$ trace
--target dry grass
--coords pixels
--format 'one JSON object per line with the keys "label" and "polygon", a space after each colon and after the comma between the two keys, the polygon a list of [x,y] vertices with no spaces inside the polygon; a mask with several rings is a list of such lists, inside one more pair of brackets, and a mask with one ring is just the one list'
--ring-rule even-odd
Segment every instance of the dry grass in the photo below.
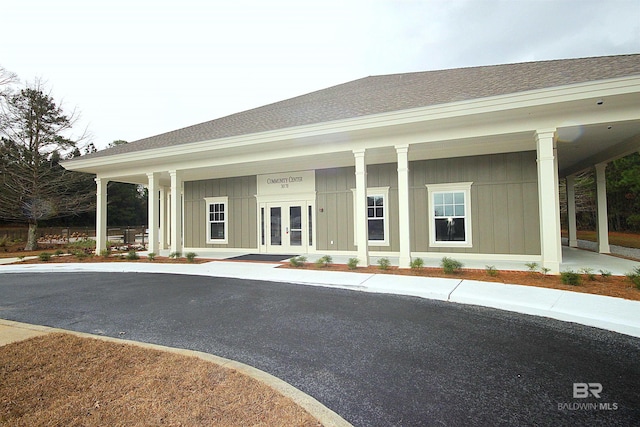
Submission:
{"label": "dry grass", "polygon": [[11,426],[119,426],[152,425],[189,426],[319,426],[318,422],[292,401],[260,382],[235,371],[195,358],[123,344],[113,343],[66,334],[50,334],[0,347],[0,424]]}

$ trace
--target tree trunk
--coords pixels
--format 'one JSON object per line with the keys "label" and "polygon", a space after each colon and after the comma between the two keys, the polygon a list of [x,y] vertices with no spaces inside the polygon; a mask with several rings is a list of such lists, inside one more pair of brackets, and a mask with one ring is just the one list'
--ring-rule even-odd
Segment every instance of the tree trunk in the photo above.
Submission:
{"label": "tree trunk", "polygon": [[30,221],[29,224],[27,243],[25,247],[25,251],[33,251],[37,249],[37,231],[38,225],[36,221]]}

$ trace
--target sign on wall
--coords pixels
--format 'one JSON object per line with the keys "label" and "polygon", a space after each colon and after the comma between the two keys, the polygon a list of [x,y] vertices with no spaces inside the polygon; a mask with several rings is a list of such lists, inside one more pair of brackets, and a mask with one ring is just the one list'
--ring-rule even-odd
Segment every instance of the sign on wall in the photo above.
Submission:
{"label": "sign on wall", "polygon": [[308,171],[304,171],[286,172],[262,175],[257,175],[257,185],[258,195],[278,195],[302,193],[310,193],[315,191],[315,171],[312,170]]}

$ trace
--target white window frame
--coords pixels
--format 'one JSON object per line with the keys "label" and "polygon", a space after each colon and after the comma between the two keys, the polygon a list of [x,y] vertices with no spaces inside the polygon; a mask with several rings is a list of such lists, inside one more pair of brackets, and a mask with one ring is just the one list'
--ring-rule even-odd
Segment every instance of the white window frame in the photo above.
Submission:
{"label": "white window frame", "polygon": [[[228,232],[229,214],[229,210],[228,197],[204,197],[205,203],[205,221],[206,239],[206,243],[211,244],[228,244]],[[224,231],[225,239],[213,239],[210,234],[211,230],[210,224],[212,222],[209,215],[210,211],[210,206],[213,204],[220,204],[224,205]]]}
{"label": "white window frame", "polygon": [[[428,202],[429,242],[429,247],[459,247],[468,248],[472,247],[472,229],[471,206],[471,188],[472,182],[464,182],[460,183],[434,184],[427,184],[428,196]],[[464,201],[465,211],[464,215],[465,231],[465,241],[436,241],[435,219],[434,196],[441,193],[451,193],[453,192],[462,192],[464,196]]]}
{"label": "white window frame", "polygon": [[[378,196],[383,197],[383,216],[384,240],[368,240],[368,246],[390,246],[389,239],[389,187],[372,187],[367,189],[367,197]],[[352,188],[354,213],[354,243],[357,247],[357,224],[358,224],[356,212],[356,190]],[[365,213],[368,207],[369,206],[365,206]],[[367,214],[367,223],[369,218]]]}

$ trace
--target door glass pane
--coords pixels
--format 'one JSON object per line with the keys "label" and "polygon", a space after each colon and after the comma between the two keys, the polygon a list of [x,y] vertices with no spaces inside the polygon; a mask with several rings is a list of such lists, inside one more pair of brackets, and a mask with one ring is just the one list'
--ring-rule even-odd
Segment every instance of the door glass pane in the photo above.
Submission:
{"label": "door glass pane", "polygon": [[312,212],[313,210],[312,206],[308,206],[308,234],[309,232],[308,238],[308,242],[309,246],[313,246],[313,216]]}
{"label": "door glass pane", "polygon": [[281,226],[281,207],[270,207],[270,217],[271,231],[270,235],[271,241],[271,245],[282,245],[281,238],[282,233]]}
{"label": "door glass pane", "polygon": [[302,246],[302,229],[301,206],[290,206],[290,244],[292,246]]}

